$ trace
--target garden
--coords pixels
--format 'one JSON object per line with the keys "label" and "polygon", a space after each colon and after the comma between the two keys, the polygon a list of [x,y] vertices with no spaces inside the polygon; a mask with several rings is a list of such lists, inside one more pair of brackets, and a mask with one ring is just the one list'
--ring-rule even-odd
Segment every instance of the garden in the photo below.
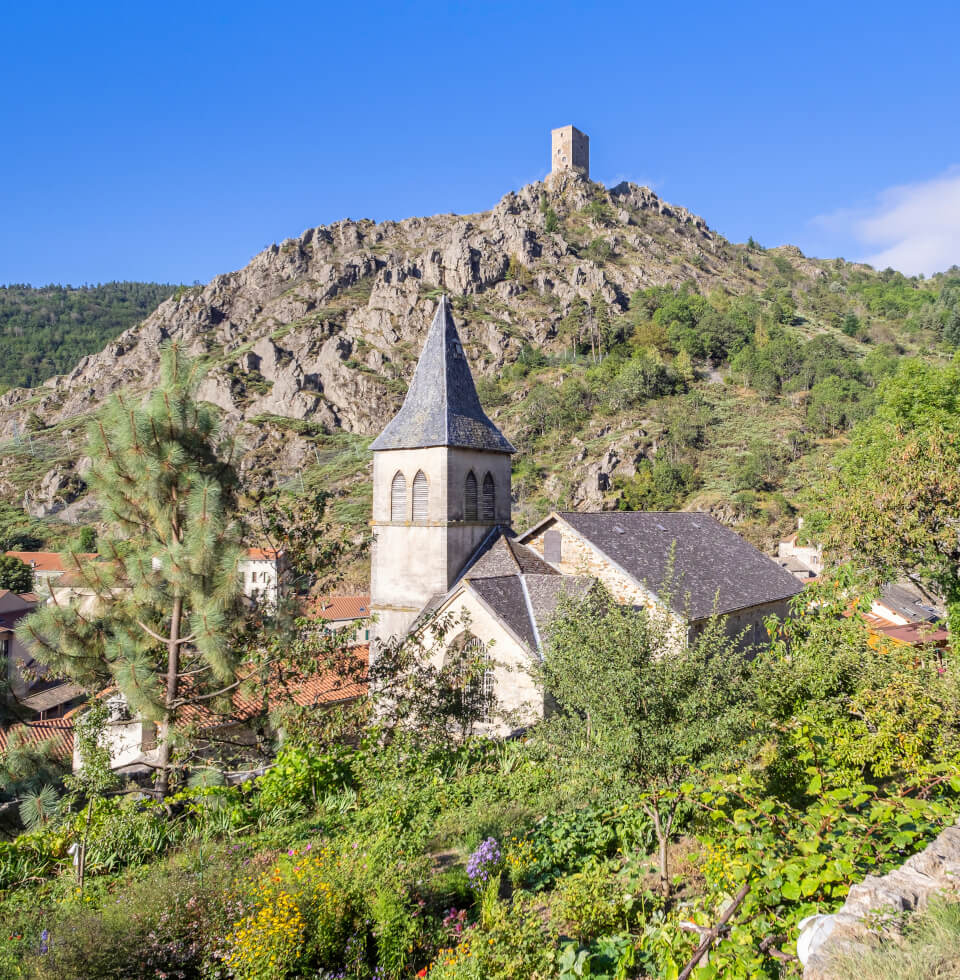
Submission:
{"label": "garden", "polygon": [[[96,796],[88,808],[54,814],[0,848],[0,977],[291,978],[478,980],[490,978],[677,978],[737,894],[742,900],[708,956],[686,976],[732,978],[798,976],[797,925],[804,916],[837,908],[852,883],[900,864],[960,813],[958,697],[953,672],[909,649],[876,645],[858,616],[838,617],[825,592],[821,603],[800,605],[787,623],[770,623],[771,644],[754,659],[717,655],[721,625],[688,651],[656,658],[657,625],[598,596],[561,611],[552,633],[552,671],[543,682],[575,704],[513,740],[501,741],[371,721],[352,748],[291,735],[266,774],[237,786],[182,786],[162,801],[128,795]],[[595,642],[596,663],[571,656],[602,616],[608,639]],[[70,844],[88,838],[84,884],[79,886]],[[654,687],[668,695],[655,703],[643,695]],[[610,698],[611,684],[627,688],[627,696]]]}

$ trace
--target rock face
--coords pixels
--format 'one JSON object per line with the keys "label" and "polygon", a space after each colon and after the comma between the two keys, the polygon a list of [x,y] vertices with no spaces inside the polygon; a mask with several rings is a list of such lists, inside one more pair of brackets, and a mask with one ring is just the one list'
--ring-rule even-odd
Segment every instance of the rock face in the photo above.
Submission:
{"label": "rock face", "polygon": [[848,974],[840,969],[834,961],[838,954],[853,958],[875,935],[867,921],[886,914],[923,910],[932,895],[960,894],[960,826],[955,825],[946,829],[923,851],[911,857],[900,867],[882,876],[869,876],[850,889],[845,903],[836,914],[811,916],[800,923],[801,932],[797,945],[799,958],[804,965],[804,980],[846,980]]}
{"label": "rock face", "polygon": [[[526,345],[559,352],[570,344],[557,330],[573,304],[604,300],[612,316],[626,308],[630,292],[647,286],[696,280],[705,290],[721,286],[736,293],[755,288],[757,282],[734,248],[689,211],[666,203],[648,189],[624,182],[608,190],[571,171],[507,194],[491,211],[467,216],[444,215],[378,223],[348,220],[310,229],[258,254],[244,269],[218,276],[205,286],[184,289],[101,352],[84,358],[69,374],[51,379],[37,390],[13,390],[0,397],[0,440],[10,440],[34,411],[49,424],[76,422],[74,433],[63,426],[65,449],[79,451],[82,421],[118,390],[144,391],[158,380],[158,346],[174,337],[209,365],[201,395],[220,407],[254,454],[247,470],[266,473],[265,458],[273,464],[298,453],[260,456],[260,436],[251,422],[269,416],[305,421],[322,428],[369,435],[378,431],[399,405],[441,289],[448,293],[476,376],[493,375]],[[32,512],[52,513],[63,494],[52,487],[30,486]],[[637,452],[625,446],[618,461],[608,460],[588,481],[627,471]]]}

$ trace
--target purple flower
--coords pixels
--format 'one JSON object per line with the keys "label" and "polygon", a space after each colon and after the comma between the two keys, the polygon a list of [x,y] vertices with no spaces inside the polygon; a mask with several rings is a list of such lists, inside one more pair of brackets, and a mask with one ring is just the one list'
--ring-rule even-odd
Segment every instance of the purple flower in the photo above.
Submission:
{"label": "purple flower", "polygon": [[474,887],[479,887],[487,883],[499,868],[502,858],[502,853],[496,838],[489,837],[481,843],[468,860],[467,867],[467,875]]}

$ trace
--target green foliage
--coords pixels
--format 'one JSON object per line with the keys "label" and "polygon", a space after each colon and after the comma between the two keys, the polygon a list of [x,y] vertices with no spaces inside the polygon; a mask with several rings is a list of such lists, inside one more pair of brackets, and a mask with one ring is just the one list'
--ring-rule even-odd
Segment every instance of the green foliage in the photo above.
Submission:
{"label": "green foliage", "polygon": [[143,319],[175,291],[173,285],[130,282],[112,282],[93,286],[72,287],[52,285],[38,288],[19,284],[0,286],[0,385],[32,387],[54,375],[66,373],[84,356],[100,350],[107,342]]}
{"label": "green foliage", "polygon": [[[117,686],[132,711],[159,724],[158,785],[167,792],[173,723],[183,705],[198,697],[206,700],[235,681],[240,652],[231,644],[230,630],[242,616],[237,566],[239,554],[238,527],[234,519],[236,478],[228,446],[220,441],[216,416],[192,397],[199,380],[198,369],[174,343],[161,351],[161,382],[141,406],[116,396],[90,428],[88,453],[95,462],[86,480],[99,499],[109,529],[100,544],[104,561],[90,562],[74,557],[71,568],[98,599],[93,616],[68,605],[44,605],[24,620],[19,633],[38,660],[87,688]],[[189,677],[190,696],[185,696],[184,677]]]}
{"label": "green foliage", "polygon": [[339,792],[351,785],[352,777],[348,754],[341,750],[323,754],[296,746],[287,746],[282,749],[268,772],[258,779],[261,805],[268,806],[283,802],[299,802],[315,804],[329,794]]}
{"label": "green foliage", "polygon": [[910,360],[881,385],[876,413],[853,430],[850,447],[839,456],[837,477],[824,488],[825,507],[832,515],[831,542],[835,550],[868,562],[881,577],[907,576],[941,592],[949,604],[951,631],[960,630],[960,546],[953,522],[960,503],[960,358],[947,365],[938,367]]}
{"label": "green foliage", "polygon": [[690,464],[674,463],[658,455],[652,463],[644,458],[638,465],[636,475],[615,480],[615,488],[619,491],[618,508],[625,510],[648,510],[667,511],[679,509],[696,484],[693,468]]}
{"label": "green foliage", "polygon": [[625,900],[625,893],[622,882],[612,873],[614,868],[603,863],[587,864],[584,869],[557,882],[557,899],[556,912],[562,921],[569,923],[571,933],[582,943],[627,928],[629,906]]}
{"label": "green foliage", "polygon": [[624,363],[622,367],[613,380],[607,397],[610,407],[615,411],[623,411],[635,408],[647,400],[673,394],[679,388],[679,382],[672,370],[653,352],[639,352]]}
{"label": "green foliage", "polygon": [[29,551],[40,550],[44,545],[49,529],[41,522],[30,517],[22,510],[5,503],[0,503],[0,551]]}
{"label": "green foliage", "polygon": [[556,233],[559,229],[559,218],[555,210],[549,205],[544,212],[545,220],[544,228],[547,233],[551,234]]}
{"label": "green foliage", "polygon": [[[639,804],[654,824],[660,849],[661,888],[669,890],[667,847],[679,809],[692,790],[691,778],[707,764],[728,764],[745,756],[747,742],[755,724],[750,708],[753,697],[749,666],[718,618],[702,624],[688,644],[673,617],[621,606],[600,588],[576,604],[563,599],[549,632],[543,665],[538,672],[545,690],[557,706],[555,715],[543,724],[542,736],[573,768],[585,767],[595,779],[612,786],[640,788]],[[660,596],[670,596],[669,580],[658,589]]]}
{"label": "green foliage", "polygon": [[16,593],[28,593],[32,591],[34,583],[34,575],[31,567],[16,557],[0,554],[0,589],[9,590]]}

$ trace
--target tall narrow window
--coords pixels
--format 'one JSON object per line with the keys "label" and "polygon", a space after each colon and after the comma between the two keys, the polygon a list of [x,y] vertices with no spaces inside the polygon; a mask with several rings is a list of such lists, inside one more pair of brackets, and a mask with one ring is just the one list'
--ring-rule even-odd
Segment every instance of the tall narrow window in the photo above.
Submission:
{"label": "tall narrow window", "polygon": [[492,475],[488,472],[484,477],[482,489],[482,520],[495,520],[495,485]]}
{"label": "tall narrow window", "polygon": [[466,476],[464,493],[465,499],[465,520],[470,521],[476,521],[478,517],[478,487],[476,477],[472,471]]}
{"label": "tall narrow window", "polygon": [[562,536],[560,532],[555,530],[549,530],[545,532],[543,540],[544,548],[544,557],[546,561],[553,563],[560,563],[562,560]]}
{"label": "tall narrow window", "polygon": [[407,516],[406,503],[406,480],[402,473],[398,471],[394,476],[391,487],[391,521],[401,521],[405,520]]}
{"label": "tall narrow window", "polygon": [[413,482],[413,504],[412,513],[413,521],[419,523],[426,523],[428,515],[428,482],[426,477],[421,469],[416,475]]}

